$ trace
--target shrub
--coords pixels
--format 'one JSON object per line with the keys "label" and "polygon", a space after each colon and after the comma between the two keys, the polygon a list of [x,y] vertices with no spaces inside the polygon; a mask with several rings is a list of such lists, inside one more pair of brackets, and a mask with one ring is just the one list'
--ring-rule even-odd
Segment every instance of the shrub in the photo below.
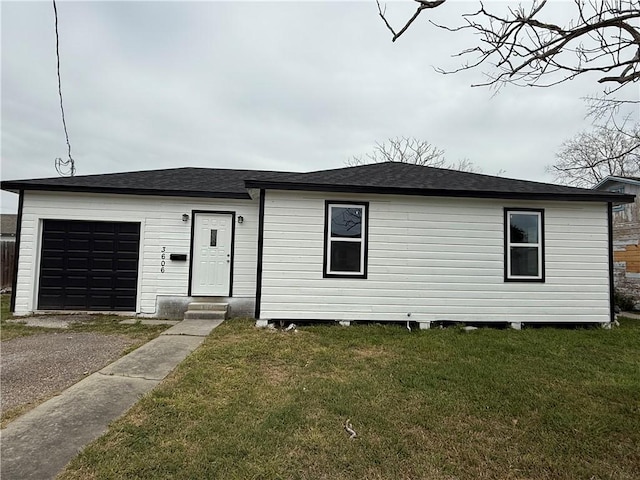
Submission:
{"label": "shrub", "polygon": [[614,302],[617,307],[622,311],[630,311],[634,309],[635,303],[633,296],[622,291],[618,289],[614,289]]}

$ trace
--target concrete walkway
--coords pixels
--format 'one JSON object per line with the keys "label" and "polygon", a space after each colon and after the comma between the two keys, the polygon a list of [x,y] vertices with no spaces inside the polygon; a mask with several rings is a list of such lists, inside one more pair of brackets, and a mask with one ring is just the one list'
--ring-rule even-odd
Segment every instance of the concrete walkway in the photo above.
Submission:
{"label": "concrete walkway", "polygon": [[184,320],[164,332],[158,337],[74,385],[57,396],[45,402],[12,422],[0,432],[0,476],[1,480],[52,479],[76,456],[83,447],[105,433],[109,424],[124,413],[139,400],[141,396],[153,389],[183,360],[204,341],[205,337],[223,321],[193,320]]}

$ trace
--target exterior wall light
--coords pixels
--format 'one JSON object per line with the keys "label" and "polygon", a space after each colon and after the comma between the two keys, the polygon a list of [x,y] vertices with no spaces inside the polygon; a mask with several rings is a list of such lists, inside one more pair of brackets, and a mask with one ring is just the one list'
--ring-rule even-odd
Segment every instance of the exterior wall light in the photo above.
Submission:
{"label": "exterior wall light", "polygon": [[245,221],[244,220],[243,216],[238,216],[237,220],[239,224],[241,224]]}
{"label": "exterior wall light", "polygon": [[185,213],[185,214],[182,215],[182,220],[183,222],[187,222],[189,219],[189,215]]}

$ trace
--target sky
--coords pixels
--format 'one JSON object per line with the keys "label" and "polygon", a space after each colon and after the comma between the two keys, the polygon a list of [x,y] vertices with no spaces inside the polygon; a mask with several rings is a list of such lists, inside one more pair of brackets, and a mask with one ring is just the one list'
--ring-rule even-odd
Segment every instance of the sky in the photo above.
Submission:
{"label": "sky", "polygon": [[[77,175],[182,167],[234,168],[303,171],[344,167],[349,158],[371,152],[376,142],[399,136],[416,137],[444,150],[448,161],[470,160],[485,173],[538,181],[553,180],[545,170],[564,141],[592,126],[583,97],[601,92],[595,76],[585,76],[552,88],[505,87],[499,90],[470,86],[483,80],[490,66],[453,75],[437,74],[435,67],[453,69],[462,63],[455,53],[474,45],[474,37],[465,32],[452,33],[428,25],[428,17],[451,26],[460,24],[460,13],[476,9],[477,2],[453,1],[422,16],[395,44],[378,14],[375,1],[267,2],[73,2],[58,0],[60,67],[65,114]],[[54,158],[67,156],[57,85],[54,16],[51,2],[1,2],[1,180],[55,177]],[[416,10],[412,1],[391,1],[386,9],[392,23],[399,24]],[[16,212],[18,195],[2,192],[2,213]],[[566,15],[572,4],[558,1],[549,8],[549,17]]]}

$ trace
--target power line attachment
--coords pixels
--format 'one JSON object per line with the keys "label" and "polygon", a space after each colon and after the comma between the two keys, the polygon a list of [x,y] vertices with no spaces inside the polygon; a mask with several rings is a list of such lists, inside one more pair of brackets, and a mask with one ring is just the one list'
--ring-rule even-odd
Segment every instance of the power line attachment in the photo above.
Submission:
{"label": "power line attachment", "polygon": [[59,43],[58,22],[58,18],[56,0],[52,0],[54,13],[55,23],[56,54],[57,64],[58,94],[59,92],[60,105],[62,121],[68,150],[68,159],[56,158],[54,162],[57,173],[61,176],[74,176],[76,171],[75,162],[71,154],[71,147],[65,118],[65,114],[63,104],[63,99],[61,86],[60,63]]}

